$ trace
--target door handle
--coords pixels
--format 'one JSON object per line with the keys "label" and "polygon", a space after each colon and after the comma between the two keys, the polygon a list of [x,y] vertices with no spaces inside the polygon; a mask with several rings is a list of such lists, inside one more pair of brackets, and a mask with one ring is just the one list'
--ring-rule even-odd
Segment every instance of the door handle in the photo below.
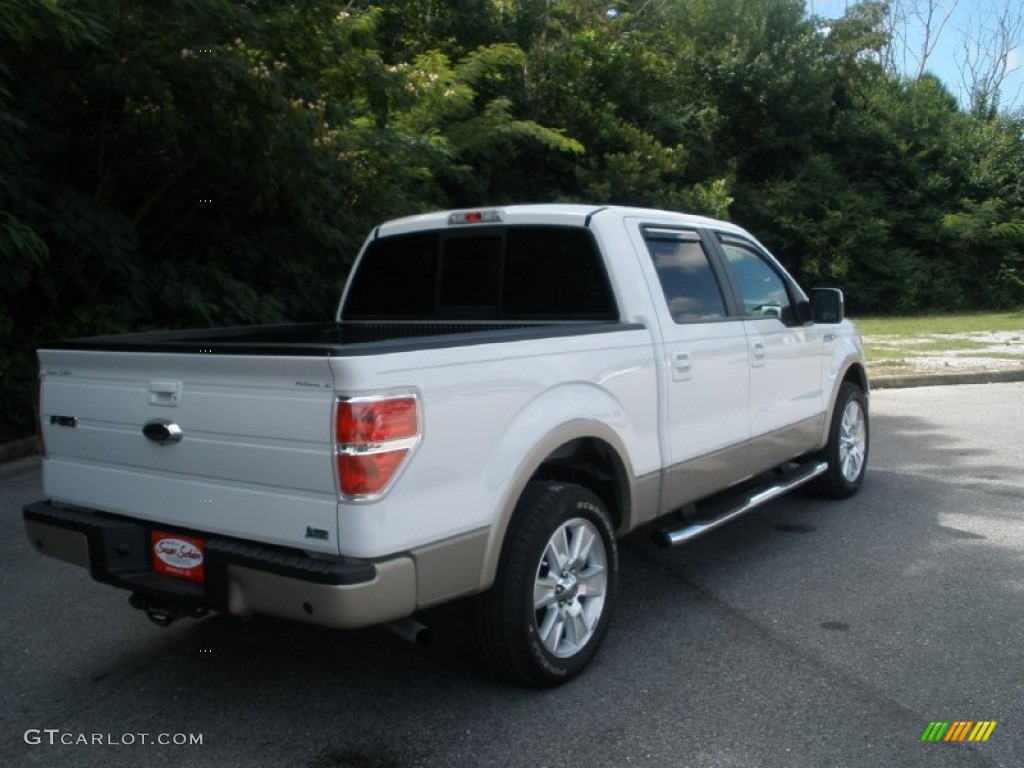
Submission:
{"label": "door handle", "polygon": [[823,335],[823,343],[829,343],[834,341],[838,338],[838,334],[834,332],[828,332]]}
{"label": "door handle", "polygon": [[751,341],[750,349],[752,366],[757,367],[765,366],[766,360],[766,346],[764,341],[757,340],[752,342]]}
{"label": "door handle", "polygon": [[672,354],[671,359],[672,377],[673,381],[686,381],[692,379],[692,357],[690,352],[678,352]]}

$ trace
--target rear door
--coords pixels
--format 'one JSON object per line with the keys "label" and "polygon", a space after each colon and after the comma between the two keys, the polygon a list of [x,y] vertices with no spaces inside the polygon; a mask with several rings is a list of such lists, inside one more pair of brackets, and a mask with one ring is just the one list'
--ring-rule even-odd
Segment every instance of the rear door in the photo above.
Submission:
{"label": "rear door", "polygon": [[670,472],[664,512],[725,487],[746,476],[749,380],[746,332],[731,296],[723,284],[720,266],[710,257],[711,245],[699,229],[637,218],[630,230],[651,290],[651,298],[659,319],[663,431]]}

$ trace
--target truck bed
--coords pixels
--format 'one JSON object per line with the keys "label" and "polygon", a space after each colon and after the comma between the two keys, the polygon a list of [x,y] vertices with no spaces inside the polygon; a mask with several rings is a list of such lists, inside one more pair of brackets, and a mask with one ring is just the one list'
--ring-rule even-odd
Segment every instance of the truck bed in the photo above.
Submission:
{"label": "truck bed", "polygon": [[[44,345],[42,349],[63,350],[229,354],[276,356],[326,356],[357,355],[429,347],[531,339],[621,330],[627,327],[617,322],[595,321],[473,321],[433,322],[409,321],[298,323],[255,326],[241,326],[109,335],[57,341]],[[437,338],[449,336],[442,345]]]}
{"label": "truck bed", "polygon": [[[364,389],[364,381],[383,382],[379,361],[394,359],[396,353],[409,353],[408,366],[437,367],[436,349],[449,349],[453,363],[478,358],[480,348],[498,349],[543,344],[546,338],[580,337],[571,347],[603,346],[591,338],[644,327],[613,322],[390,322],[360,321],[186,330],[73,339],[46,345],[38,351],[43,384],[40,410],[48,454],[43,480],[48,498],[61,503],[80,505],[176,527],[222,535],[245,530],[247,538],[265,543],[337,554],[339,548],[332,412],[337,390]],[[143,438],[144,427],[155,420],[175,424],[185,435],[174,449]],[[422,386],[429,395],[432,373],[422,375]],[[307,538],[307,528],[323,531],[322,538]]]}

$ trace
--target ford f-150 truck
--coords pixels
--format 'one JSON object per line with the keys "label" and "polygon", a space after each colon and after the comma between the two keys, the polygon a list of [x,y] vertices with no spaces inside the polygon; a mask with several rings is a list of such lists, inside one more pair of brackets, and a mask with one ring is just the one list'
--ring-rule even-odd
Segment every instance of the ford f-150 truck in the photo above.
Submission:
{"label": "ford f-150 truck", "polygon": [[240,616],[263,614],[339,628],[408,623],[419,610],[465,596],[483,655],[502,677],[543,687],[570,679],[592,660],[610,624],[618,573],[617,539],[646,523],[664,545],[685,542],[797,486],[809,484],[828,497],[854,494],[864,478],[868,449],[868,388],[859,333],[845,316],[841,291],[827,287],[806,294],[755,237],[731,223],[676,213],[634,208],[552,204],[434,213],[391,221],[374,229],[359,252],[333,322],[130,334],[55,342],[39,350],[39,410],[45,499],[23,508],[28,537],[38,552],[87,568],[94,580],[131,591],[131,602],[160,624],[213,610]]}

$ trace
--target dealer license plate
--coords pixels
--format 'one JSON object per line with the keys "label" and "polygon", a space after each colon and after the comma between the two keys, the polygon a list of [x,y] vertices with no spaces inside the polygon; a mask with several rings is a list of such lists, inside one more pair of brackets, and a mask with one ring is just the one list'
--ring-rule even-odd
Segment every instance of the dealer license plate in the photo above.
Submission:
{"label": "dealer license plate", "polygon": [[178,533],[153,530],[151,534],[151,549],[153,570],[159,573],[198,582],[204,582],[205,543],[203,539]]}

